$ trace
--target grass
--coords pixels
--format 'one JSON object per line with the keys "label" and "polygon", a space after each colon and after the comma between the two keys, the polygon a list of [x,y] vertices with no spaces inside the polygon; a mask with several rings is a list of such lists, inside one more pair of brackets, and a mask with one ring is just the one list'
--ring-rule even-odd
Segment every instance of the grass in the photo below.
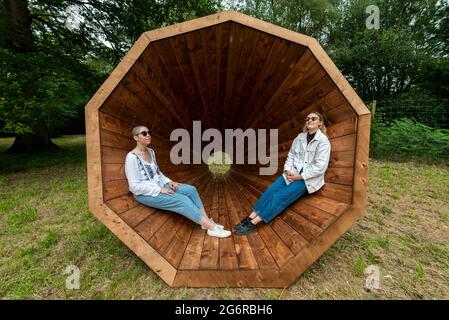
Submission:
{"label": "grass", "polygon": [[[370,160],[369,173],[368,202],[366,214],[355,224],[289,288],[283,289],[223,288],[170,288],[150,269],[88,211],[84,136],[69,136],[53,140],[65,149],[55,153],[41,153],[33,156],[4,154],[12,139],[0,139],[0,298],[7,299],[423,299],[449,299],[449,173],[448,167]],[[365,290],[366,268],[372,264],[380,268],[380,289],[372,292]],[[66,267],[75,264],[80,270],[80,290],[66,290]]]}

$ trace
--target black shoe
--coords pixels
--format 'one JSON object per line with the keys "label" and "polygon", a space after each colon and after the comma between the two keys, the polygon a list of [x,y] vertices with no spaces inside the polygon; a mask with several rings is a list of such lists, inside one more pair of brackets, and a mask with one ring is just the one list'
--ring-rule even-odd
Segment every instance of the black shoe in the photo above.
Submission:
{"label": "black shoe", "polygon": [[247,235],[256,231],[258,226],[254,225],[250,220],[249,224],[248,222],[243,224],[238,228],[236,228],[236,234],[239,235]]}
{"label": "black shoe", "polygon": [[248,216],[245,218],[239,223],[234,227],[235,229],[236,230],[240,228],[244,225],[248,223],[251,223],[251,218]]}

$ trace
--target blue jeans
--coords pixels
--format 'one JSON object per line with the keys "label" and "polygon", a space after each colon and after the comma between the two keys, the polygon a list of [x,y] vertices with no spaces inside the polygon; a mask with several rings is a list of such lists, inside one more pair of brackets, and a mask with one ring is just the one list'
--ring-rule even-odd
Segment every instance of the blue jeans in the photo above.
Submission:
{"label": "blue jeans", "polygon": [[[133,195],[136,201],[147,206],[163,210],[171,211],[180,214],[193,221],[199,223],[203,215],[200,209],[203,208],[203,204],[195,187],[189,184],[179,183],[179,190],[174,190],[175,194],[168,194],[160,193],[155,197],[147,195]],[[163,187],[170,189],[168,183]]]}
{"label": "blue jeans", "polygon": [[282,175],[273,182],[261,196],[253,207],[253,211],[257,213],[260,218],[266,223],[268,223],[281,213],[291,204],[308,192],[304,180],[296,180],[287,185]]}

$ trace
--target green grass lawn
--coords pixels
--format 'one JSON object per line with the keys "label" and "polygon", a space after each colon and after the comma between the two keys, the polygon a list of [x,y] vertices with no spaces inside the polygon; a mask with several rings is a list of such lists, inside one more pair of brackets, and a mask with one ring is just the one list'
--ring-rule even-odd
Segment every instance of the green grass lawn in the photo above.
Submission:
{"label": "green grass lawn", "polygon": [[[449,299],[449,168],[409,163],[399,163],[371,160],[369,170],[368,206],[366,214],[289,288],[284,290],[270,289],[207,288],[170,288],[88,211],[84,136],[68,136],[53,140],[65,150],[59,152],[28,155],[10,155],[3,152],[12,144],[12,139],[0,138],[0,298],[9,299],[266,299]],[[380,291],[368,292],[364,289],[365,277],[364,270],[369,264],[380,267]],[[64,271],[68,265],[77,265],[81,271],[80,290],[66,290]]]}

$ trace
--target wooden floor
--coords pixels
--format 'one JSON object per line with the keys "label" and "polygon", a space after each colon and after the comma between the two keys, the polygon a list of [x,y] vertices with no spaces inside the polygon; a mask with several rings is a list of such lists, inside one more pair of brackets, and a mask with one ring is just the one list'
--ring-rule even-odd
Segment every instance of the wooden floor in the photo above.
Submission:
{"label": "wooden floor", "polygon": [[[179,215],[146,207],[136,202],[130,195],[126,195],[106,202],[116,213],[175,268],[180,271],[273,271],[280,270],[321,234],[350,205],[327,198],[311,195],[304,197],[291,206],[270,224],[260,223],[256,232],[246,236],[238,236],[234,232],[230,238],[220,239],[207,236],[206,232],[198,225]],[[251,207],[274,178],[270,177],[252,176],[232,169],[225,177],[215,178],[208,170],[184,182],[197,186],[207,212],[215,220],[230,230],[252,211]]]}

